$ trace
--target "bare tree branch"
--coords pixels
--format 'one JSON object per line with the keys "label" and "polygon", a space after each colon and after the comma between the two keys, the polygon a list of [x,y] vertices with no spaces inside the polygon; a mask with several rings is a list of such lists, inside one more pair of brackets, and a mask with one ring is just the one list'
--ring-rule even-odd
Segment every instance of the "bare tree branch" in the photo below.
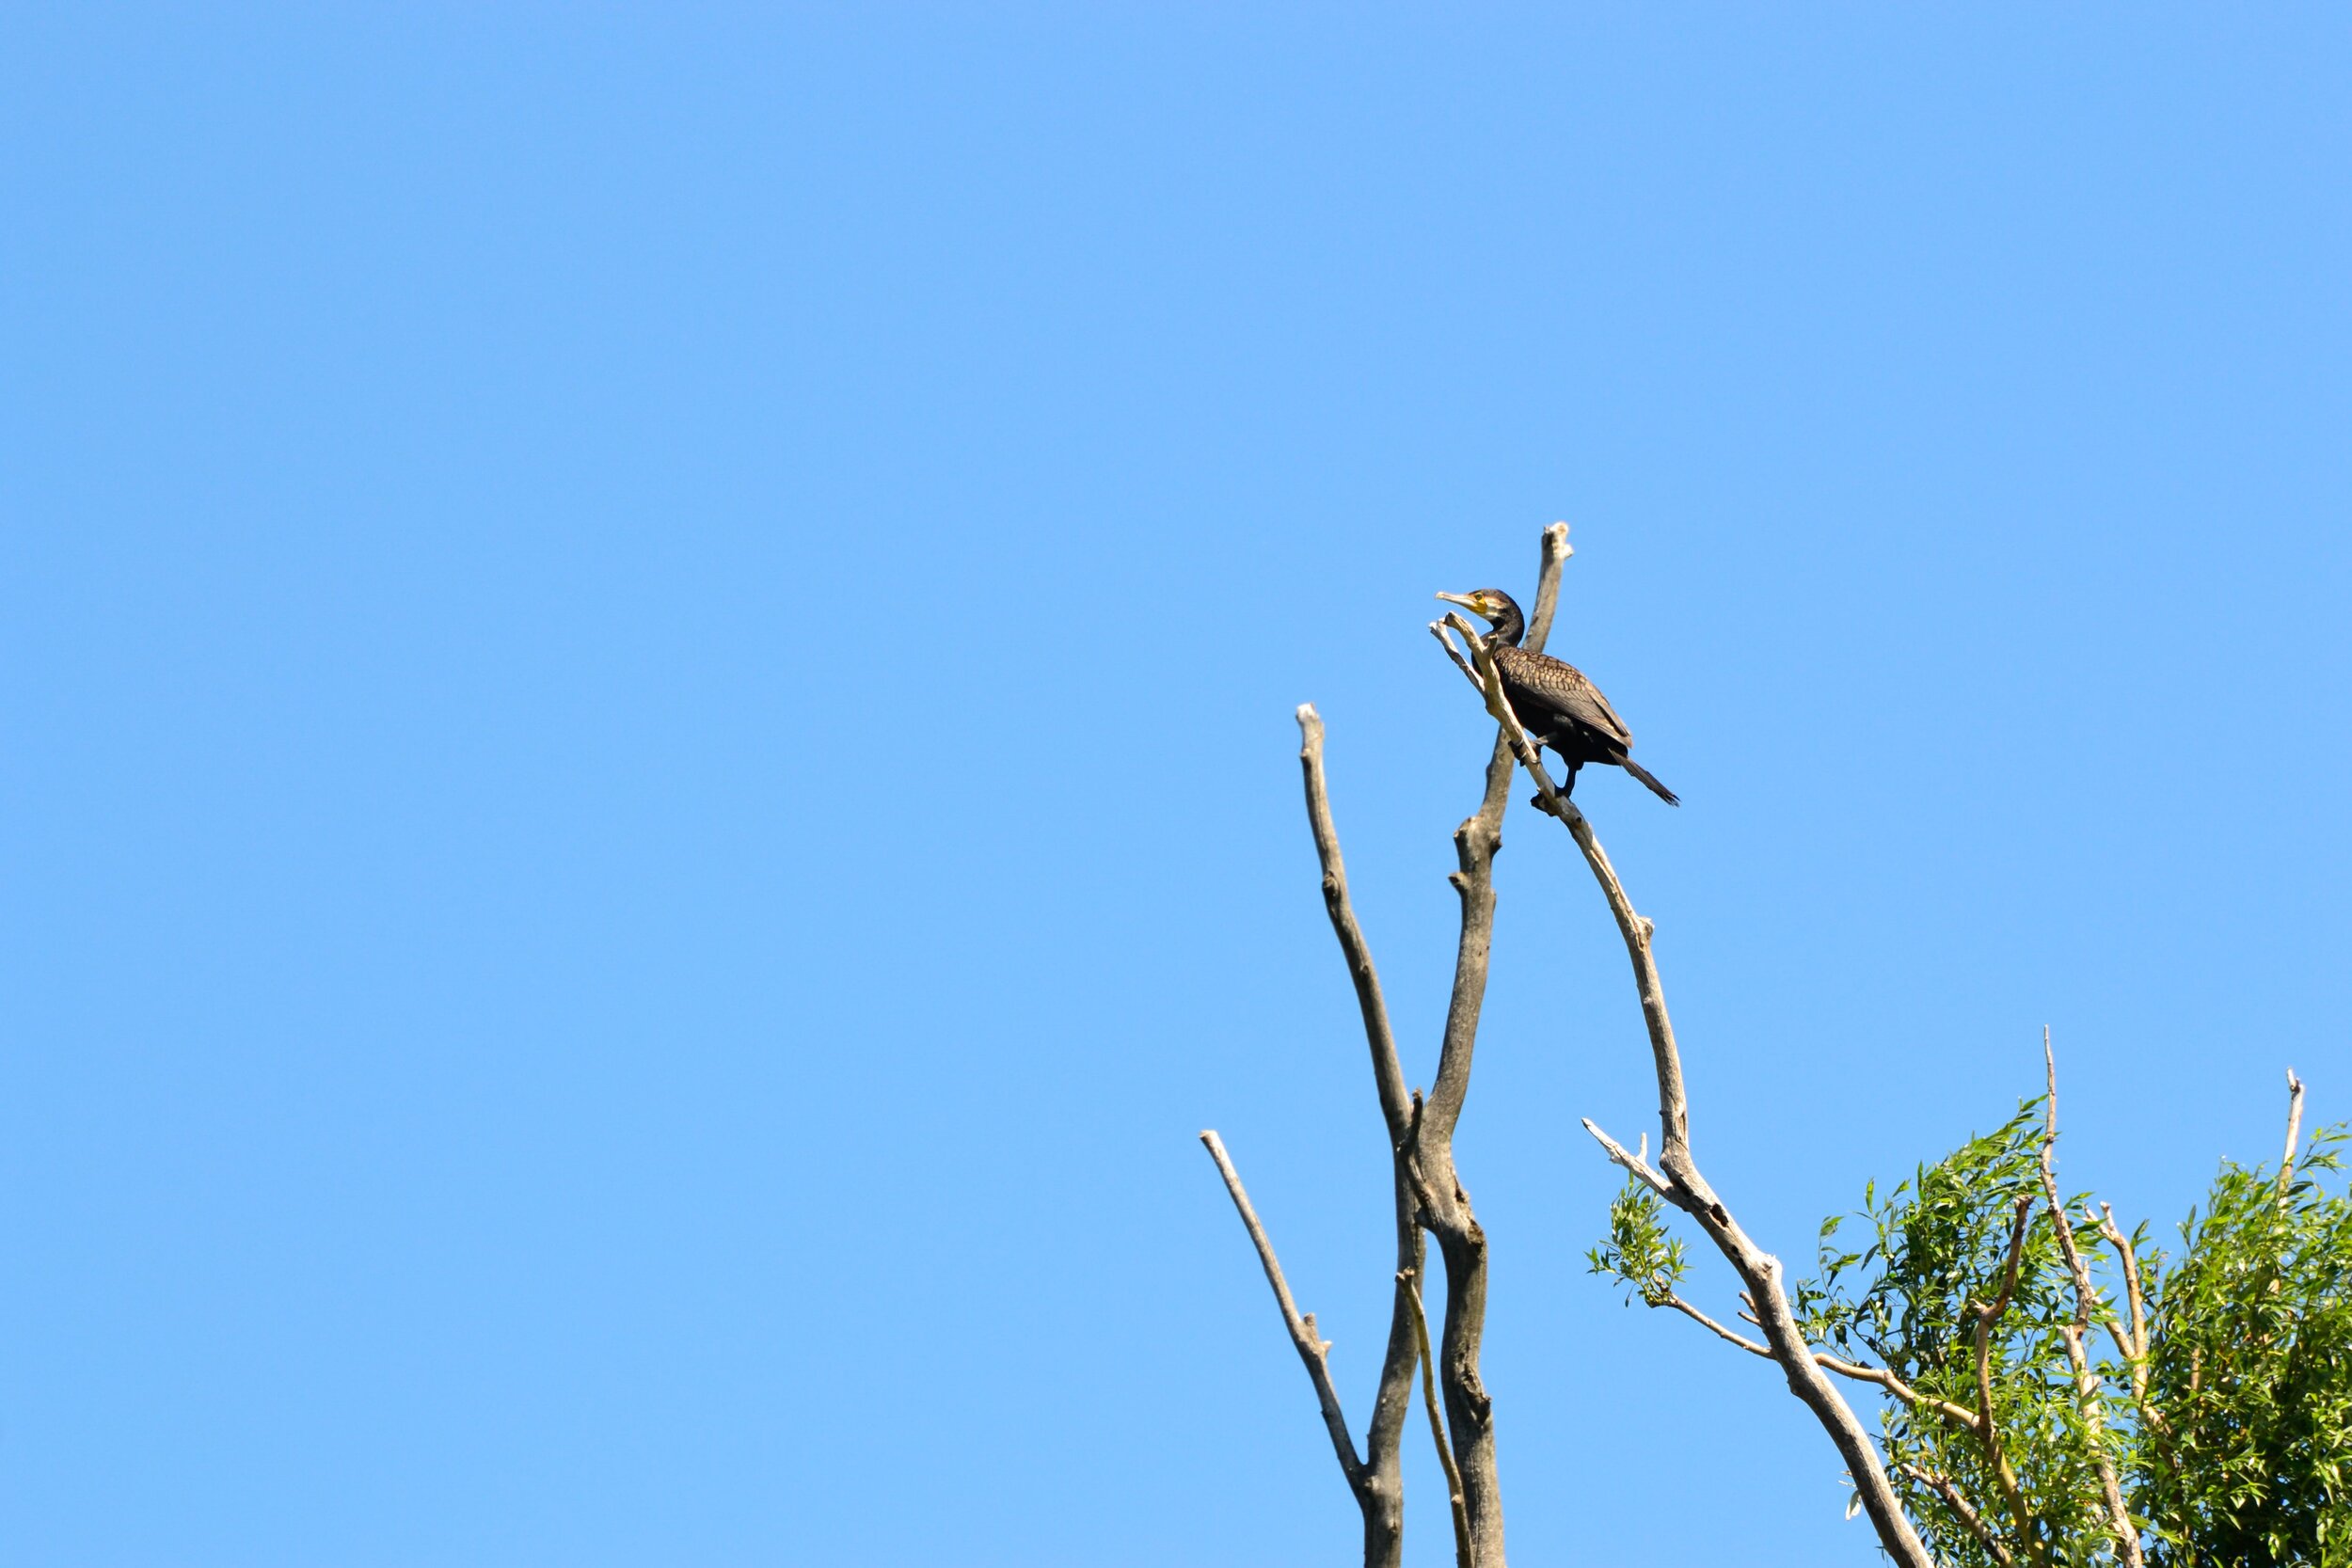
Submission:
{"label": "bare tree branch", "polygon": [[[1446,1257],[1447,1307],[1443,1346],[1444,1399],[1453,1427],[1454,1459],[1465,1474],[1456,1481],[1483,1568],[1503,1568],[1502,1521],[1492,1441],[1491,1404],[1477,1373],[1486,1293],[1486,1243],[1454,1168],[1450,1139],[1467,1090],[1477,1023],[1486,980],[1493,911],[1491,870],[1509,779],[1509,754],[1499,740],[1480,810],[1455,834],[1461,868],[1452,879],[1463,900],[1463,933],[1434,1098],[1442,1097],[1434,1119],[1425,1116],[1421,1097],[1408,1093],[1375,964],[1352,904],[1324,765],[1325,726],[1313,705],[1299,706],[1302,778],[1326,907],[1357,994],[1378,1098],[1392,1153],[1397,1287],[1374,1414],[1362,1459],[1343,1463],[1364,1516],[1367,1568],[1391,1568],[1402,1559],[1401,1438],[1416,1364],[1437,1367],[1419,1343],[1426,1331],[1417,1283],[1425,1266],[1424,1227],[1437,1235]],[[1559,563],[1568,555],[1565,524],[1546,531],[1532,641],[1540,645],[1556,605]]]}
{"label": "bare tree branch", "polygon": [[2290,1103],[2284,1148],[2278,1180],[2278,1189],[2282,1198],[2290,1188],[2299,1140],[2299,1130],[2304,1100],[2305,1085],[2290,1067],[2286,1074],[2289,1088]]}
{"label": "bare tree branch", "polygon": [[[1404,1160],[1395,1152],[1409,1136],[1419,1110],[1407,1092],[1375,966],[1353,908],[1328,795],[1324,760],[1324,724],[1311,704],[1296,710],[1302,735],[1300,758],[1310,826],[1317,848],[1326,910],[1355,985],[1370,1053],[1375,1087],[1392,1155],[1391,1197],[1396,1257],[1393,1272],[1418,1278],[1426,1262],[1421,1206],[1407,1181]],[[1419,1354],[1411,1321],[1419,1297],[1399,1284],[1392,1297],[1391,1322],[1366,1447],[1362,1480],[1354,1487],[1364,1520],[1366,1568],[1392,1568],[1402,1560],[1402,1437],[1409,1405],[1412,1375]]]}
{"label": "bare tree branch", "polygon": [[1662,1304],[1673,1307],[1737,1347],[1767,1360],[1774,1359],[1771,1348],[1749,1339],[1726,1327],[1678,1295],[1669,1293]]}
{"label": "bare tree branch", "polygon": [[[1824,1352],[1815,1351],[1812,1360],[1823,1369],[1851,1380],[1873,1384],[1908,1405],[1929,1410],[1972,1433],[1979,1429],[1979,1413],[1958,1403],[1920,1393],[1890,1370],[1845,1360]],[[1763,1359],[1777,1360],[1773,1350],[1726,1327],[1676,1293],[1669,1293],[1661,1304],[1677,1309],[1732,1344]],[[1752,1312],[1742,1311],[1742,1320],[1754,1323],[1757,1322]]]}
{"label": "bare tree branch", "polygon": [[2045,1128],[2041,1149],[2040,1170],[2045,1199],[2074,1288],[2077,1307],[2072,1323],[2060,1326],[2109,1519],[2122,1561],[2129,1568],[2143,1568],[2139,1537],[2122,1496],[2117,1468],[2107,1438],[2100,1380],[2090,1365],[2084,1341],[2097,1305],[2097,1296],[2064,1208],[2055,1175],[2055,1148],[2058,1132],[2058,1104],[2054,1050],[2045,1025],[2044,1043],[2046,1075]]}
{"label": "bare tree branch", "polygon": [[1300,1314],[1287,1285],[1271,1243],[1216,1131],[1208,1129],[1199,1135],[1216,1165],[1256,1250],[1297,1353],[1309,1371],[1338,1461],[1352,1489],[1360,1489],[1365,1476],[1364,1465],[1358,1455],[1329,1371],[1327,1354],[1330,1344],[1319,1337],[1312,1314]]}
{"label": "bare tree branch", "polygon": [[1847,1361],[1823,1352],[1815,1352],[1814,1358],[1817,1364],[1841,1376],[1877,1386],[1907,1405],[1926,1409],[1968,1431],[1974,1432],[1979,1424],[1979,1413],[1956,1402],[1921,1393],[1890,1370]]}
{"label": "bare tree branch", "polygon": [[1399,1272],[1399,1283],[1406,1286],[1411,1306],[1422,1371],[1423,1398],[1438,1460],[1447,1479],[1456,1546],[1457,1568],[1476,1568],[1475,1545],[1459,1468],[1454,1458],[1444,1428],[1425,1314],[1420,1301],[1417,1277],[1408,1272]]}
{"label": "bare tree branch", "polygon": [[[1589,1118],[1581,1118],[1581,1125],[1601,1146],[1611,1161],[1635,1177],[1661,1197],[1679,1202],[1671,1181],[1648,1164],[1644,1153],[1629,1151]],[[1645,1151],[1646,1138],[1645,1134],[1643,1144]]]}
{"label": "bare tree branch", "polygon": [[1860,1421],[1818,1364],[1796,1322],[1783,1281],[1781,1263],[1748,1239],[1700,1173],[1690,1148],[1687,1097],[1677,1048],[1651,949],[1654,926],[1636,911],[1584,815],[1554,787],[1510,705],[1485,640],[1457,616],[1443,621],[1459,630],[1469,643],[1470,672],[1518,761],[1537,785],[1541,808],[1566,825],[1604,894],[1631,961],[1651,1049],[1659,1093],[1661,1137],[1659,1166],[1669,1185],[1664,1196],[1691,1214],[1735,1269],[1758,1307],[1761,1326],[1792,1392],[1814,1412],[1841,1455],[1884,1548],[1902,1568],[1933,1568],[1925,1545],[1901,1510],[1878,1453]]}
{"label": "bare tree branch", "polygon": [[2119,1352],[2131,1370],[2135,1402],[2144,1404],[2148,1372],[2146,1365],[2148,1339],[2142,1283],[2135,1247],[2114,1220],[2110,1205],[2101,1202],[2098,1230],[2117,1253],[2125,1282],[2128,1315],[2128,1330],[2110,1313],[2107,1324]]}
{"label": "bare tree branch", "polygon": [[1323,896],[1354,983],[1372,1055],[1375,1087],[1392,1143],[1404,1134],[1407,1112],[1406,1087],[1375,966],[1350,900],[1343,862],[1329,802],[1323,758],[1325,728],[1317,710],[1311,704],[1299,705],[1295,716],[1303,736],[1300,756],[1310,824],[1321,865]]}

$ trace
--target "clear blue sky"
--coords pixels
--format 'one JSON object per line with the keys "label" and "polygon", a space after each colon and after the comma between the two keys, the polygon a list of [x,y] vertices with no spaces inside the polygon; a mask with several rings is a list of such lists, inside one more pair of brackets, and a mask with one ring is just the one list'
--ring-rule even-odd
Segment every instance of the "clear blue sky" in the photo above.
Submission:
{"label": "clear blue sky", "polygon": [[[20,6],[1,24],[1,541],[0,1541],[40,1565],[1342,1564],[1357,1530],[1303,1380],[1195,1132],[1224,1130],[1362,1420],[1387,1299],[1384,1148],[1298,806],[1293,705],[1321,704],[1351,869],[1419,1082],[1430,1073],[1454,929],[1448,832],[1473,801],[1485,724],[1422,631],[1435,589],[1530,583],[1540,527],[1565,517],[1578,544],[1554,647],[1597,675],[1687,805],[1671,812],[1613,773],[1580,790],[1660,936],[1693,1085],[1697,1149],[1758,1236],[1801,1263],[1819,1220],[2031,1093],[2047,1022],[2066,1071],[2069,1178],[2169,1227],[2225,1156],[2274,1158],[2290,1063],[2324,1121],[2352,1114],[2351,702],[2352,26],[2325,8],[1311,8]],[[1460,1156],[1495,1247],[1490,1382],[1517,1560],[1866,1563],[1830,1452],[1772,1374],[1581,1275],[1613,1181],[1575,1117],[1633,1136],[1653,1101],[1623,955],[1564,835],[1514,807],[1491,1009]],[[1411,1561],[1448,1561],[1441,1495],[1416,1442]]]}

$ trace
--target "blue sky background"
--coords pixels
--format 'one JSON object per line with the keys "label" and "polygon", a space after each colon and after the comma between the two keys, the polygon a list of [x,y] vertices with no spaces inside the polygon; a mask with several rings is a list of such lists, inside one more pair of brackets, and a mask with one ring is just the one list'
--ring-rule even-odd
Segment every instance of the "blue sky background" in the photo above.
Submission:
{"label": "blue sky background", "polygon": [[[2033,1092],[2045,1022],[2063,1053],[2069,1178],[2169,1227],[2224,1157],[2275,1159],[2290,1063],[2324,1121],[2352,1114],[2352,745],[2350,24],[2326,8],[1225,8],[13,7],[0,26],[1,478],[0,1536],[12,1561],[61,1565],[1345,1563],[1357,1528],[1297,1367],[1195,1132],[1224,1131],[1362,1421],[1385,1318],[1385,1150],[1297,801],[1293,705],[1323,707],[1342,832],[1417,1082],[1431,1072],[1455,918],[1448,832],[1474,800],[1486,725],[1422,631],[1435,589],[1530,583],[1541,526],[1565,517],[1578,544],[1553,647],[1597,675],[1687,805],[1673,813],[1613,773],[1579,791],[1660,936],[1692,1084],[1697,1152],[1757,1236],[1801,1263],[1819,1221]],[[1581,1275],[1613,1181],[1575,1117],[1633,1136],[1654,1101],[1623,955],[1565,834],[1514,808],[1488,1024],[1459,1155],[1495,1248],[1489,1356],[1515,1558],[1806,1564],[1871,1560],[1825,1444],[1772,1373]],[[1411,1562],[1450,1561],[1438,1478],[1413,1444]]]}

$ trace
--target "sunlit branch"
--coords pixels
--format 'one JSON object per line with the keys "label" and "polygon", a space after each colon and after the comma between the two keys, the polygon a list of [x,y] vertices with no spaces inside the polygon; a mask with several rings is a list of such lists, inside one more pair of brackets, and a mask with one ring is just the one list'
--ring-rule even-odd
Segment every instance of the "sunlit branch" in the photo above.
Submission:
{"label": "sunlit branch", "polygon": [[2295,1166],[2299,1139],[2299,1129],[2303,1107],[2305,1085],[2290,1068],[2286,1072],[2290,1102],[2284,1148],[2278,1180],[2278,1189],[2283,1198],[2289,1189]]}

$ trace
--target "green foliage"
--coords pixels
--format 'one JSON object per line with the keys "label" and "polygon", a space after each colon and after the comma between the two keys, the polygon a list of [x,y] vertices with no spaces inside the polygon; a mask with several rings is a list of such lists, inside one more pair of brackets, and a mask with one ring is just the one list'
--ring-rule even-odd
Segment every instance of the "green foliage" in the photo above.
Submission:
{"label": "green foliage", "polygon": [[2180,1262],[2163,1271],[2153,1293],[2145,1453],[2136,1495],[2154,1527],[2153,1562],[2254,1568],[2291,1564],[2341,1568],[2352,1560],[2352,1199],[2324,1192],[2318,1178],[2340,1171],[2340,1131],[2316,1136],[2282,1196],[2273,1173],[2224,1165],[2201,1216],[2193,1212],[2184,1227]]}
{"label": "green foliage", "polygon": [[[1842,1357],[1890,1370],[1924,1398],[1919,1405],[1891,1401],[1883,1414],[1883,1449],[1897,1492],[1940,1560],[1963,1568],[1998,1562],[1928,1477],[1949,1481],[2021,1559],[2061,1565],[2106,1560],[2091,1432],[2077,1399],[2060,1329],[2075,1312],[2073,1286],[2043,1196],[2040,1172],[2041,1101],[2027,1101],[2008,1122],[1916,1172],[1881,1198],[1873,1185],[1857,1218],[1869,1238],[1861,1252],[1843,1250],[1844,1223],[1836,1217],[1823,1224],[1819,1279],[1797,1286],[1795,1306],[1807,1338]],[[1974,1414],[1981,1404],[1977,1356],[1980,1328],[1999,1449],[1929,1401]],[[2008,1264],[2022,1204],[2025,1223],[2012,1283]]]}
{"label": "green foliage", "polygon": [[[1860,1212],[1823,1223],[1816,1278],[1795,1286],[1793,1306],[1808,1340],[1840,1360],[1894,1374],[1912,1396],[1882,1401],[1882,1445],[1891,1481],[1938,1561],[1955,1568],[2081,1568],[2121,1560],[2097,1465],[2113,1465],[2151,1568],[2352,1568],[2352,1199],[2342,1191],[2341,1130],[2312,1137],[2283,1193],[2275,1173],[2223,1164],[2204,1205],[2183,1225],[2177,1259],[2153,1250],[2144,1225],[2131,1237],[2102,1239],[2099,1213],[2086,1196],[2069,1197],[2065,1211],[2096,1291],[2085,1350],[2096,1384],[2086,1407],[2065,1343],[2078,1303],[2042,1179],[2042,1101],[1883,1194],[1871,1183]],[[1609,1237],[1588,1261],[1651,1307],[1676,1305],[1687,1260],[1656,1196],[1631,1180],[1611,1206]],[[2147,1340],[2135,1338],[2122,1254],[2128,1249],[2141,1275]],[[1978,1417],[1990,1388],[1992,1435]]]}
{"label": "green foliage", "polygon": [[1590,1273],[1614,1277],[1627,1287],[1629,1306],[1636,1293],[1648,1307],[1661,1307],[1671,1301],[1686,1268],[1685,1243],[1668,1234],[1663,1224],[1663,1206],[1647,1187],[1629,1176],[1625,1187],[1610,1207],[1610,1237],[1587,1254]]}

